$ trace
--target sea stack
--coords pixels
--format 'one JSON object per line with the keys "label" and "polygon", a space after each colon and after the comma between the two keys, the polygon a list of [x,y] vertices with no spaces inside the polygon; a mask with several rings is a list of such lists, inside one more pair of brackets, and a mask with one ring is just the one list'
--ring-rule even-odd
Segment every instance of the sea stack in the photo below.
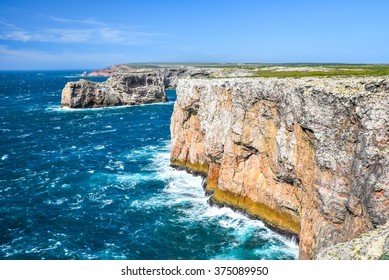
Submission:
{"label": "sea stack", "polygon": [[92,108],[116,106],[127,105],[134,105],[147,104],[161,102],[167,102],[167,98],[164,89],[164,78],[158,71],[146,73],[128,73],[124,74],[116,73],[105,82],[99,83],[82,79],[76,82],[68,82],[65,86],[62,92],[61,107],[78,108]]}
{"label": "sea stack", "polygon": [[387,222],[389,217],[389,83],[388,76],[359,78],[257,78],[183,79],[178,81],[177,96],[171,123],[171,136],[172,140],[171,165],[207,175],[206,187],[215,202],[241,209],[272,226],[299,236],[299,259],[315,259],[321,250],[341,242],[346,242]]}

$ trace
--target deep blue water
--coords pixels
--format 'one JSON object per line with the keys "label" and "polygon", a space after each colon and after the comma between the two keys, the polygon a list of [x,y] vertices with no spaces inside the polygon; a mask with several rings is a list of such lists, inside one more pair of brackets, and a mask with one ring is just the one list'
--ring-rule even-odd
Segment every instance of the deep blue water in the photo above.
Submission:
{"label": "deep blue water", "polygon": [[81,71],[62,71],[30,72],[0,72],[0,259],[295,259],[298,253],[297,244],[271,231],[260,222],[228,209],[210,206],[201,186],[203,179],[169,167],[170,137],[169,127],[175,96],[175,91],[167,91],[170,103],[139,106],[98,109],[59,109],[61,91],[66,82],[76,80]]}

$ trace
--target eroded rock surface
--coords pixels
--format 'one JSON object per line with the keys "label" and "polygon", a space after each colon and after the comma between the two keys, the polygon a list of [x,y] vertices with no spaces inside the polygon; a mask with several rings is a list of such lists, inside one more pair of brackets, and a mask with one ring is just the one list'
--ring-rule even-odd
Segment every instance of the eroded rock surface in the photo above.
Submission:
{"label": "eroded rock surface", "polygon": [[160,102],[166,102],[167,100],[164,89],[164,79],[159,72],[152,72],[148,73],[115,74],[105,82],[101,83],[93,82],[82,79],[76,82],[68,82],[62,92],[61,106],[73,108],[87,108],[129,105],[146,104]]}
{"label": "eroded rock surface", "polygon": [[378,228],[369,232],[363,234],[355,238],[348,242],[336,244],[326,248],[318,253],[317,259],[326,260],[368,260],[389,259],[389,222],[384,225],[379,226]]}
{"label": "eroded rock surface", "polygon": [[389,85],[387,77],[382,78],[302,78],[298,79],[284,78],[185,79],[178,81],[177,96],[171,123],[172,146],[171,159],[172,165],[207,174],[207,189],[213,192],[213,199],[218,202],[240,208],[276,227],[300,236],[300,259],[315,258],[320,250],[340,242],[345,242],[386,222],[389,217],[389,108]]}

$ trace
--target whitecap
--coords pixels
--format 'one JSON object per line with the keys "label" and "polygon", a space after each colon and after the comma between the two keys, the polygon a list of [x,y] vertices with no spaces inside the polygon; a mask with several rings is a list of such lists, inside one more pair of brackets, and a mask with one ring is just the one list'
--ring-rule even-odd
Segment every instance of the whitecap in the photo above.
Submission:
{"label": "whitecap", "polygon": [[109,205],[113,203],[113,200],[111,199],[107,199],[102,201],[103,207],[107,205]]}
{"label": "whitecap", "polygon": [[51,200],[49,199],[44,201],[43,203],[49,205],[60,205],[64,204],[67,200],[67,198],[60,198],[55,200]]}
{"label": "whitecap", "polygon": [[16,137],[17,138],[25,138],[30,136],[31,135],[33,134],[31,133],[25,133],[27,134],[23,134]]}
{"label": "whitecap", "polygon": [[93,135],[107,133],[114,132],[117,130],[115,129],[111,129],[113,130],[108,130],[98,131],[94,130],[91,132],[86,132],[86,134]]}
{"label": "whitecap", "polygon": [[4,160],[8,159],[9,155],[8,157],[8,154],[6,154],[2,156],[1,159],[1,160],[5,161]]}
{"label": "whitecap", "polygon": [[103,145],[98,145],[93,148],[96,150],[100,150],[105,149],[105,146]]}
{"label": "whitecap", "polygon": [[6,192],[12,189],[10,188],[12,187],[8,187],[3,190],[0,189],[0,194],[2,192]]}

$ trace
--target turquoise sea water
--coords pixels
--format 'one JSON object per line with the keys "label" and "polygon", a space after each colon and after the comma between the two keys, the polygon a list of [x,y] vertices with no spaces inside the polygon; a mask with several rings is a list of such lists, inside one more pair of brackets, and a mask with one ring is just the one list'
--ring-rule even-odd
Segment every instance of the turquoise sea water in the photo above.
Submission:
{"label": "turquoise sea water", "polygon": [[0,259],[293,259],[297,257],[298,247],[294,242],[268,229],[259,221],[251,219],[228,208],[210,206],[202,188],[202,178],[169,167],[170,139],[169,127],[176,91],[167,91],[169,103],[140,106],[97,109],[59,109],[61,91],[66,82],[76,80],[82,71],[55,71],[45,72],[29,71],[25,72],[0,72]]}

